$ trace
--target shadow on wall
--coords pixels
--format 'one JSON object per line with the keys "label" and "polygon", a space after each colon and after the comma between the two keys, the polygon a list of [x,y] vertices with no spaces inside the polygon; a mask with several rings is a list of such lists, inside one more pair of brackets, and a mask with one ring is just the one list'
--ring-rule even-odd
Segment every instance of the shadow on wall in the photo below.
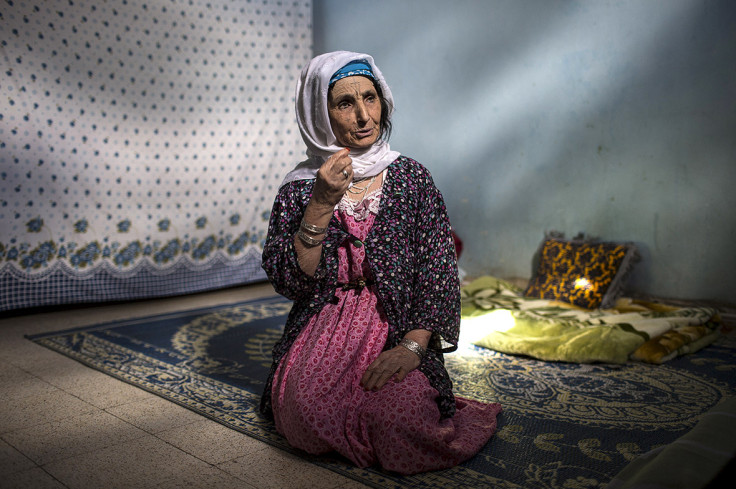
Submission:
{"label": "shadow on wall", "polygon": [[531,258],[547,231],[555,229],[571,235],[581,230],[607,241],[634,241],[647,251],[629,283],[634,291],[672,297],[728,299],[736,288],[736,256],[725,248],[734,241],[736,194],[728,187],[736,178],[736,147],[732,135],[736,122],[736,63],[731,63],[736,42],[736,3],[725,1],[673,0],[666,5],[626,0],[612,4],[581,2],[475,2],[405,1],[343,6],[338,1],[317,1],[321,15],[315,15],[315,50],[349,49],[373,54],[391,86],[397,103],[392,147],[419,160],[430,169],[447,202],[453,226],[466,245],[461,267],[504,277],[529,275]]}

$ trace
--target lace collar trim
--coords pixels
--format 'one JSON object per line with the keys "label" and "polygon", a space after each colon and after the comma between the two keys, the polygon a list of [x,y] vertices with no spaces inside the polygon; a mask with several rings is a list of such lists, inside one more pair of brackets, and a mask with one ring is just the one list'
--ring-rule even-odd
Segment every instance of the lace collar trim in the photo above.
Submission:
{"label": "lace collar trim", "polygon": [[369,214],[377,215],[379,208],[381,198],[383,194],[383,185],[365,195],[365,197],[359,201],[355,201],[349,198],[346,193],[342,198],[338,205],[338,210],[352,217],[357,221],[363,221],[368,218]]}

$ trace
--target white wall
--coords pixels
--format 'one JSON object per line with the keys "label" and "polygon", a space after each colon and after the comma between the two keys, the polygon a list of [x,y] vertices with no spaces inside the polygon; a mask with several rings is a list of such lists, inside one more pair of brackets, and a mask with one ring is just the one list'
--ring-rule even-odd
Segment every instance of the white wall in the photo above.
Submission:
{"label": "white wall", "polygon": [[314,53],[344,49],[371,53],[387,78],[397,102],[392,147],[424,163],[432,172],[447,201],[451,219],[466,248],[459,264],[471,274],[530,277],[532,256],[547,230],[559,230],[571,236],[580,231],[607,240],[635,241],[644,255],[630,282],[630,290],[675,298],[701,298],[736,302],[736,18],[736,3],[728,0],[639,0],[591,1],[509,0],[499,1],[383,0],[367,2],[314,0]]}

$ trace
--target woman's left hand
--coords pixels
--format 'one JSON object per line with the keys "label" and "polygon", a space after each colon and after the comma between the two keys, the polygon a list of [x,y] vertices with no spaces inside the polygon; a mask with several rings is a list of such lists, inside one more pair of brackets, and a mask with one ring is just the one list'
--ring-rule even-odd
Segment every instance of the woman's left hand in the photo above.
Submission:
{"label": "woman's left hand", "polygon": [[420,363],[419,357],[414,353],[402,346],[396,346],[395,348],[382,352],[377,358],[366,370],[361,379],[361,385],[365,390],[374,391],[380,390],[393,376],[395,382],[400,382],[413,370],[419,367]]}

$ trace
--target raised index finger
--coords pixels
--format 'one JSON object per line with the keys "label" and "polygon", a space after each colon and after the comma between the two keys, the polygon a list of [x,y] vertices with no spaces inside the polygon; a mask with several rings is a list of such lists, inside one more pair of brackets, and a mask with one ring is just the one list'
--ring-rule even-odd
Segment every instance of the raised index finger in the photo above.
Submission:
{"label": "raised index finger", "polygon": [[348,148],[343,148],[337,152],[332,155],[331,158],[335,162],[339,162],[344,159],[349,157],[350,149]]}

